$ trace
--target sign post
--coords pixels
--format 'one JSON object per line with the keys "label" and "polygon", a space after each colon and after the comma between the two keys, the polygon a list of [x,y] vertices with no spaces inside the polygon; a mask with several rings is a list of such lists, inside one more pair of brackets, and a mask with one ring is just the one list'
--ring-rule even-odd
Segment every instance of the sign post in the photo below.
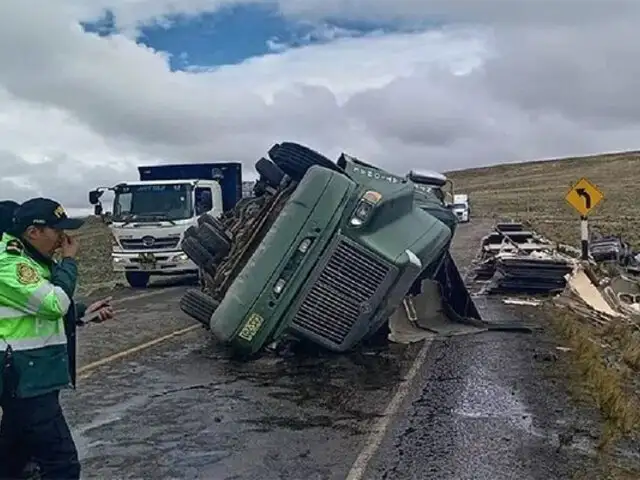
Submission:
{"label": "sign post", "polygon": [[568,192],[565,197],[566,201],[580,214],[581,224],[581,256],[582,260],[588,260],[589,254],[589,238],[588,215],[604,198],[604,194],[592,183],[587,179],[583,177]]}

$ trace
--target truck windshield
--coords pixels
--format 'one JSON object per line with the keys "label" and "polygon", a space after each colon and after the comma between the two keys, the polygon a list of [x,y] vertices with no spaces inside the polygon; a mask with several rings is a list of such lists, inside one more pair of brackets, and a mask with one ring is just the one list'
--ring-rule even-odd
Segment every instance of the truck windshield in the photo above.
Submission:
{"label": "truck windshield", "polygon": [[454,209],[466,209],[467,207],[465,203],[455,203],[453,206]]}
{"label": "truck windshield", "polygon": [[187,184],[165,184],[161,185],[121,185],[115,188],[114,209],[113,216],[115,221],[142,220],[177,220],[190,218],[192,214],[191,186]]}

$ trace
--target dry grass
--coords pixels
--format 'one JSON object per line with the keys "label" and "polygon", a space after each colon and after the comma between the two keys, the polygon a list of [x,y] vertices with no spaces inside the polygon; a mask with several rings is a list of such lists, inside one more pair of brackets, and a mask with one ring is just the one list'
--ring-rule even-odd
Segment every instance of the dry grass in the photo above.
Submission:
{"label": "dry grass", "polygon": [[640,218],[635,209],[640,203],[640,151],[596,156],[504,165],[453,172],[449,173],[457,191],[470,194],[473,209],[477,213],[494,217],[512,218],[531,222],[539,232],[562,242],[577,245],[580,237],[579,215],[564,199],[567,192],[581,177],[586,177],[603,191],[605,198],[596,208],[590,218],[592,227],[603,233],[620,234],[635,247],[640,248]]}
{"label": "dry grass", "polygon": [[620,354],[625,350],[614,344],[616,339],[623,340],[626,329],[621,325],[598,328],[569,313],[554,311],[549,317],[555,330],[571,350],[571,354],[580,377],[579,386],[592,396],[603,416],[605,427],[600,447],[604,448],[620,437],[635,433],[640,425],[640,399],[630,386],[629,380],[636,372],[621,362]]}

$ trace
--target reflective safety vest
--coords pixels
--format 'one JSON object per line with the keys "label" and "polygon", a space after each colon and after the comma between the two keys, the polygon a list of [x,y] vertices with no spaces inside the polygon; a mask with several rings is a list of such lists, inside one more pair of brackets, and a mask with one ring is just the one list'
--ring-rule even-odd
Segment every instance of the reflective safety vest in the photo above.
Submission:
{"label": "reflective safety vest", "polygon": [[[70,376],[67,352],[67,339],[64,326],[64,317],[72,302],[64,291],[50,282],[51,270],[28,255],[19,239],[4,233],[0,255],[0,355],[10,347],[12,353],[13,367],[12,371],[15,376],[15,396],[20,397],[30,397],[67,387],[70,383]],[[0,387],[4,388],[0,380]]]}

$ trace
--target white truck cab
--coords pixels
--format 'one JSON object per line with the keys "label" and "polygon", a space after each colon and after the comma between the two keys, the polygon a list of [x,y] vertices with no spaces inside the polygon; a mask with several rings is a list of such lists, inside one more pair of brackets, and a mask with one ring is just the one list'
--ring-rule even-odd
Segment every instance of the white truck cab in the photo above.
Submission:
{"label": "white truck cab", "polygon": [[[224,182],[222,178],[175,178],[177,179],[145,180],[123,182],[111,187],[94,190],[89,195],[90,203],[94,204],[96,214],[103,213],[99,199],[105,189],[114,192],[113,209],[108,221],[112,236],[112,261],[114,271],[123,272],[131,287],[142,288],[147,286],[151,276],[166,275],[196,274],[200,269],[181,251],[181,243],[188,228],[197,225],[198,217],[206,213],[218,218],[230,206],[225,204]],[[235,204],[242,192],[239,184],[234,195],[227,195],[228,204]],[[159,176],[156,171],[165,172],[164,166],[147,167],[146,173],[154,169],[154,176]]]}
{"label": "white truck cab", "polygon": [[470,221],[470,210],[469,199],[467,194],[455,194],[454,197],[453,204],[452,208],[458,219],[461,223],[465,223]]}

